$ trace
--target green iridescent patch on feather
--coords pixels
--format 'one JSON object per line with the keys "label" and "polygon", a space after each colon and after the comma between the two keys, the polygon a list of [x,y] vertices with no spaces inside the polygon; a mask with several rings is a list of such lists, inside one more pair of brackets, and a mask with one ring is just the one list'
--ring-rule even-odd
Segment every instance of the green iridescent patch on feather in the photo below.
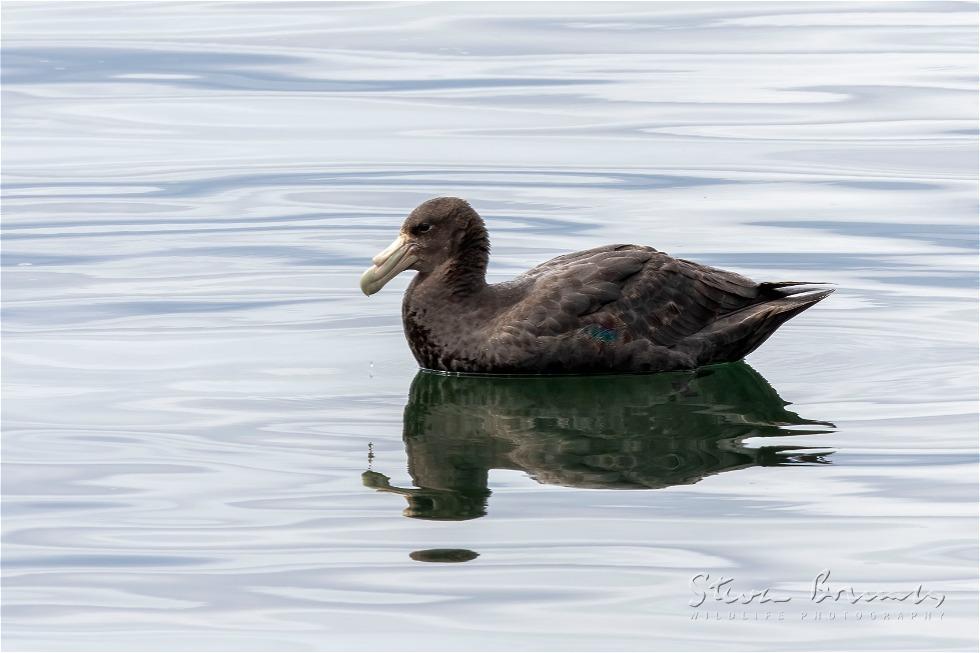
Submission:
{"label": "green iridescent patch on feather", "polygon": [[615,329],[604,327],[598,324],[590,324],[583,328],[584,333],[597,342],[604,344],[608,344],[615,341],[617,339],[618,335]]}

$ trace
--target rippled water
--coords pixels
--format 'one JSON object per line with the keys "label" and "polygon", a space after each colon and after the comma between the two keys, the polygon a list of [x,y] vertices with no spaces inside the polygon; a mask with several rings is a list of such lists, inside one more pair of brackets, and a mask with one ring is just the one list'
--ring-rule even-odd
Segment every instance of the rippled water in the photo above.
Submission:
{"label": "rippled water", "polygon": [[[34,3],[3,6],[3,646],[8,650],[352,650],[975,649],[977,645],[977,5],[973,3],[568,4]],[[763,279],[835,282],[839,292],[787,325],[744,364],[658,377],[545,380],[454,379],[418,373],[401,334],[399,305],[407,274],[370,300],[358,293],[357,277],[413,206],[439,193],[467,197],[488,220],[494,245],[491,275],[499,281],[558,253],[613,242],[637,242]],[[835,589],[941,592],[944,602],[814,602],[811,586],[822,569]],[[710,598],[697,609],[699,574],[732,579],[733,593],[767,588],[791,601],[731,605]]]}

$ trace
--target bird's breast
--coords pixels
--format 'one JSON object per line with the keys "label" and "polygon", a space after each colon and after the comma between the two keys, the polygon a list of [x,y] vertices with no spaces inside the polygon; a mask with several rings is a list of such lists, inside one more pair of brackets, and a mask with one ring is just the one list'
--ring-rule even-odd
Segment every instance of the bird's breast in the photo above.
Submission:
{"label": "bird's breast", "polygon": [[479,369],[478,357],[486,344],[480,321],[475,312],[462,305],[457,305],[452,302],[418,301],[418,297],[407,296],[403,305],[403,326],[410,349],[421,367],[428,369],[465,372]]}

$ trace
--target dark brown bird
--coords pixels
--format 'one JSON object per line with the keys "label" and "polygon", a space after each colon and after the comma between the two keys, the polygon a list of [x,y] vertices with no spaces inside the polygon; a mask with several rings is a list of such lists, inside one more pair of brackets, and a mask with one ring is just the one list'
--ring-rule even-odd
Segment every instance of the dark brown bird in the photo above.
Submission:
{"label": "dark brown bird", "polygon": [[374,265],[363,274],[360,285],[366,295],[374,294],[404,269],[418,272],[405,293],[402,310],[405,333],[414,356],[422,368],[449,372],[506,374],[629,373],[690,369],[706,365],[740,360],[766,340],[781,324],[829,295],[833,290],[815,288],[804,282],[755,282],[741,275],[676,258],[646,246],[616,244],[559,256],[530,270],[511,281],[495,284],[485,282],[490,246],[484,222],[465,200],[444,196],[424,202],[407,217],[396,240],[373,259]]}

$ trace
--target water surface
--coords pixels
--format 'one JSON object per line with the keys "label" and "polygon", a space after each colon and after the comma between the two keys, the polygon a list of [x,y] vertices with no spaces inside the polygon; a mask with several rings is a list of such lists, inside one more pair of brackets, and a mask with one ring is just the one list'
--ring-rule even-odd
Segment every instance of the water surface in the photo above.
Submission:
{"label": "water surface", "polygon": [[[636,650],[721,649],[975,650],[977,645],[977,36],[975,3],[380,3],[30,3],[3,6],[3,645],[6,650]],[[637,242],[764,280],[798,279],[836,283],[835,295],[790,322],[743,364],[665,376],[550,380],[460,379],[419,374],[401,335],[399,305],[407,274],[370,299],[359,294],[357,278],[414,205],[442,193],[466,197],[487,218],[494,247],[490,275],[500,281],[559,253],[614,242]],[[941,592],[944,603],[813,601],[812,585],[823,569],[836,589]],[[790,602],[696,603],[706,574],[740,593],[767,588]]]}

